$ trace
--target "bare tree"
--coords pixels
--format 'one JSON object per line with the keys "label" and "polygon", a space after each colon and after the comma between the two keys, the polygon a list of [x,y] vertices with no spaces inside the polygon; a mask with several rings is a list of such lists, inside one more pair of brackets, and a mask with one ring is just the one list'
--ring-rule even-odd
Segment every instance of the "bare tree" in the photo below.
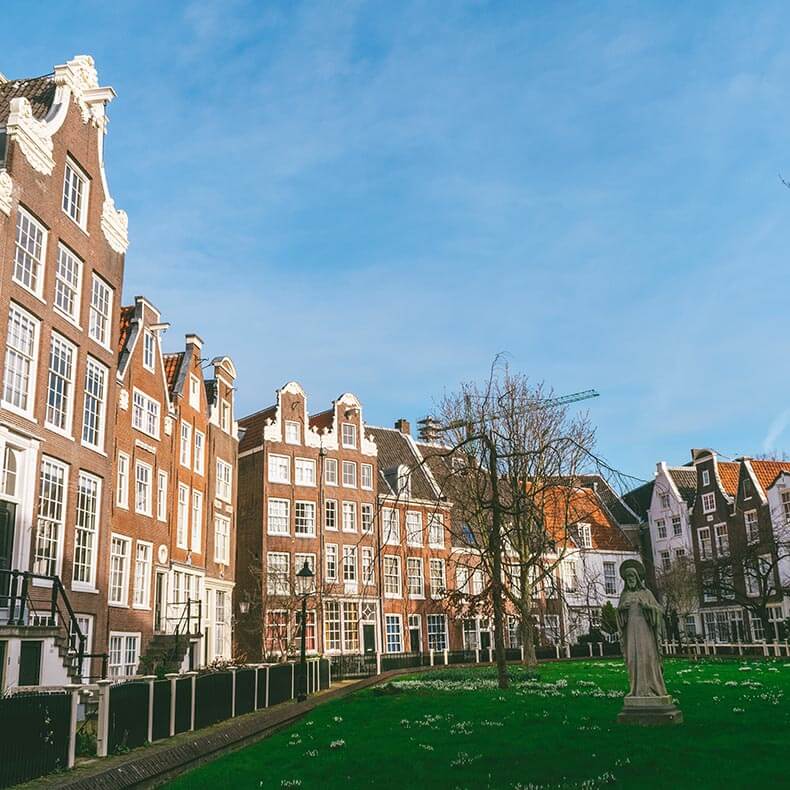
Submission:
{"label": "bare tree", "polygon": [[571,416],[567,407],[555,401],[552,392],[542,385],[533,386],[524,375],[515,374],[495,362],[488,380],[482,384],[468,383],[442,400],[437,417],[444,427],[448,474],[444,483],[454,507],[454,524],[462,524],[460,537],[485,573],[485,584],[478,596],[489,595],[493,617],[494,639],[500,687],[507,687],[504,636],[508,602],[518,613],[526,661],[535,663],[532,611],[535,607],[535,589],[562,590],[558,575],[566,551],[583,543],[575,531],[585,514],[578,495],[582,473],[589,472],[595,434],[585,416]]}
{"label": "bare tree", "polygon": [[681,641],[681,631],[678,626],[679,619],[685,622],[687,617],[698,609],[699,603],[697,578],[693,559],[687,556],[680,556],[675,559],[668,568],[656,568],[656,584],[658,596],[664,607],[665,617],[669,625],[668,632],[673,635],[676,640]]}

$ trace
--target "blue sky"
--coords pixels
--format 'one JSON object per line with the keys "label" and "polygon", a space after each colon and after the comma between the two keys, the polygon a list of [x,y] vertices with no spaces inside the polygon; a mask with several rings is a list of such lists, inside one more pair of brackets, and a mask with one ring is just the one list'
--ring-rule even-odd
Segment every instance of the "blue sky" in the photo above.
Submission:
{"label": "blue sky", "polygon": [[790,7],[786,3],[262,2],[49,2],[44,6],[6,0],[1,69],[9,78],[43,73],[80,52],[94,55],[102,82],[116,88],[107,143],[108,173],[116,204],[129,212],[131,244],[127,257],[126,298],[144,292],[173,324],[165,342],[175,348],[186,331],[203,335],[210,355],[229,353],[238,364],[240,412],[271,403],[274,388],[293,378],[304,384],[316,412],[348,389],[364,400],[366,420],[378,424],[423,416],[445,389],[485,374],[495,353],[506,351],[512,366],[564,393],[595,387],[603,397],[588,403],[602,453],[616,466],[640,478],[651,477],[655,461],[686,462],[691,447],[711,446],[728,455],[783,451],[790,437],[790,365],[785,363],[788,332],[790,191],[780,185],[778,173],[790,174],[790,50],[787,46]]}

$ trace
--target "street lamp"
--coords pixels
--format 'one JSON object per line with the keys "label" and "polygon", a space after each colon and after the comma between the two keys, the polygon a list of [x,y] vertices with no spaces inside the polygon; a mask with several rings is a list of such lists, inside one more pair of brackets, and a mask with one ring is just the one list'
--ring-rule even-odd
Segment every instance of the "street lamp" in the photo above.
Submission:
{"label": "street lamp", "polygon": [[250,604],[249,600],[244,600],[239,602],[239,609],[241,615],[245,615],[249,612]]}
{"label": "street lamp", "polygon": [[307,598],[311,591],[314,574],[306,559],[303,566],[296,574],[296,582],[297,594],[302,595],[301,630],[301,646],[300,679],[297,701],[301,702],[306,700],[307,692],[306,647],[306,632]]}

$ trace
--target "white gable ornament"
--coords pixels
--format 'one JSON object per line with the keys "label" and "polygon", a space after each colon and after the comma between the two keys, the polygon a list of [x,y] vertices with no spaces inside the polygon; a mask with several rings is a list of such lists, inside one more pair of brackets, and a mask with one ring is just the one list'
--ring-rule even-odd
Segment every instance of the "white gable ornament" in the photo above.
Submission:
{"label": "white gable ornament", "polygon": [[107,241],[112,249],[116,252],[121,254],[125,253],[128,247],[128,217],[125,211],[121,210],[116,210],[113,199],[108,197],[104,200],[101,219],[101,227]]}
{"label": "white gable ornament", "polygon": [[10,215],[12,203],[13,186],[13,182],[11,177],[7,171],[4,169],[0,171],[0,210],[7,215]]}
{"label": "white gable ornament", "polygon": [[53,144],[46,122],[35,120],[30,102],[26,97],[12,98],[9,105],[10,110],[6,126],[6,132],[9,140],[14,140],[31,166],[37,171],[45,175],[50,175],[54,169]]}

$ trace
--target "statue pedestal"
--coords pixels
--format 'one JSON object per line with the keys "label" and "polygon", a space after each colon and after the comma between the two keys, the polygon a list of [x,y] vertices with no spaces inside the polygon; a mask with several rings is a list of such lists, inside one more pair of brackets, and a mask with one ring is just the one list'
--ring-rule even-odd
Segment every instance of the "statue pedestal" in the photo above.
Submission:
{"label": "statue pedestal", "polygon": [[648,726],[680,724],[684,721],[682,711],[673,704],[670,696],[642,697],[625,696],[624,701],[624,706],[617,719],[618,723]]}

